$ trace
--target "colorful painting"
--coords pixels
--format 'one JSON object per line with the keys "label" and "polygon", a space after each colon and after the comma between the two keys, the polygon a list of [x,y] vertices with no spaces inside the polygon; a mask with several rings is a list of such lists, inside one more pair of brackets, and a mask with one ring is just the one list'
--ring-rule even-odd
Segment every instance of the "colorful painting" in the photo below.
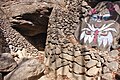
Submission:
{"label": "colorful painting", "polygon": [[95,28],[93,24],[91,24],[87,23],[88,27],[89,28],[83,28],[82,31],[80,38],[80,40],[84,39],[84,43],[86,43],[88,40],[89,43],[94,42],[94,44],[98,44],[99,46],[102,45],[105,47],[107,45],[111,45],[113,41],[113,36],[111,32],[114,31],[112,32],[117,32],[115,28],[109,28],[110,26],[114,24],[115,23],[105,24],[100,28]]}
{"label": "colorful painting", "polygon": [[120,38],[120,34],[119,36],[120,30],[120,12],[117,10],[120,10],[119,4],[114,3],[110,2],[102,2],[100,3],[94,8],[89,11],[87,16],[86,16],[82,19],[82,23],[80,27],[76,30],[75,34],[76,40],[77,38],[79,42],[86,45],[96,46],[100,48],[101,46],[102,48],[109,47],[109,48],[115,43],[114,41]]}

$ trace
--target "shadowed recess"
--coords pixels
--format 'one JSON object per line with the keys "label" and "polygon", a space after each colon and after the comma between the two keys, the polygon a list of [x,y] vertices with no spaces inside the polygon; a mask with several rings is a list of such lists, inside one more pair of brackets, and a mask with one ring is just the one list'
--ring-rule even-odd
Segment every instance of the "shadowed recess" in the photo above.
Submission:
{"label": "shadowed recess", "polygon": [[47,33],[48,24],[50,13],[51,15],[52,8],[46,8],[43,10],[36,10],[35,12],[31,13],[27,13],[20,15],[12,17],[11,23],[11,27],[13,28],[21,34],[35,47],[39,50],[44,50],[46,41]]}

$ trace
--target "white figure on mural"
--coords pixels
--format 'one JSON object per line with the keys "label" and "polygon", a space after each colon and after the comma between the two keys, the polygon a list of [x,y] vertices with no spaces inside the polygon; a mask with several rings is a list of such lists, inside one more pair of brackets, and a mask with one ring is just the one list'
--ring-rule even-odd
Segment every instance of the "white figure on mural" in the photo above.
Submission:
{"label": "white figure on mural", "polygon": [[115,49],[118,48],[120,41],[120,14],[119,16],[120,12],[120,5],[118,0],[118,2],[114,2],[113,4],[113,2],[105,1],[106,2],[101,2],[96,5],[96,7],[92,8],[85,12],[84,11],[83,9],[83,15],[81,16],[80,17],[81,22],[80,26],[76,28],[76,30],[74,34],[76,39],[80,44],[89,46],[90,47],[94,47],[100,50],[109,50],[113,48]]}
{"label": "white figure on mural", "polygon": [[98,44],[99,46],[103,45],[105,47],[107,45],[111,46],[110,45],[112,44],[113,40],[112,32],[117,32],[115,28],[108,28],[114,24],[115,23],[111,23],[102,25],[102,27],[100,28],[95,28],[93,24],[91,24],[87,23],[88,27],[89,28],[83,28],[82,31],[80,38],[80,40],[84,39],[84,43],[86,43],[88,40],[89,43],[93,42],[94,44]]}

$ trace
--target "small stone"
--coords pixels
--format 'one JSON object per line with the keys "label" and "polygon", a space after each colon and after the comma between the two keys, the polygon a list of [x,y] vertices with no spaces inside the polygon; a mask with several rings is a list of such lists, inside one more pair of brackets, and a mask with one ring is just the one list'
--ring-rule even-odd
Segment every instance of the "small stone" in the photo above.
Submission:
{"label": "small stone", "polygon": [[71,55],[65,54],[60,54],[60,58],[61,57],[68,60],[73,61],[73,57]]}
{"label": "small stone", "polygon": [[24,57],[27,56],[27,54],[26,56],[27,51],[24,47],[22,50],[22,53]]}
{"label": "small stone", "polygon": [[19,59],[20,58],[15,57],[14,59],[18,64]]}
{"label": "small stone", "polygon": [[[76,76],[78,80],[84,80],[82,79],[86,76],[84,75],[79,75],[77,76]],[[71,78],[71,80],[72,80],[72,79]]]}
{"label": "small stone", "polygon": [[61,49],[57,47],[56,50],[56,54],[60,54],[61,53]]}
{"label": "small stone", "polygon": [[99,68],[97,68],[96,66],[91,68],[85,73],[89,76],[94,76],[98,74],[99,70]]}
{"label": "small stone", "polygon": [[97,60],[102,62],[103,64],[105,62],[104,58],[105,60],[104,56],[103,58],[96,54],[97,55],[95,55]]}
{"label": "small stone", "polygon": [[108,63],[109,62],[116,60],[115,59],[111,57],[108,57],[107,61],[108,59]]}
{"label": "small stone", "polygon": [[64,75],[69,74],[69,66],[68,65],[63,67],[62,67],[57,70],[57,74]]}
{"label": "small stone", "polygon": [[118,70],[118,66],[119,66],[118,62],[114,61],[110,63],[108,63],[108,65],[109,69],[116,72]]}
{"label": "small stone", "polygon": [[11,45],[9,45],[9,48],[12,49],[14,47]]}
{"label": "small stone", "polygon": [[105,66],[104,68],[103,66],[103,73],[107,73],[111,71],[110,70],[109,68]]}
{"label": "small stone", "polygon": [[92,59],[96,59],[95,55],[93,54],[95,53],[91,53],[91,57]]}
{"label": "small stone", "polygon": [[107,73],[103,75],[102,78],[102,79],[107,80],[113,80],[112,73]]}
{"label": "small stone", "polygon": [[92,60],[88,61],[88,63],[86,65],[87,68],[90,68],[94,66],[99,62],[95,60]]}
{"label": "small stone", "polygon": [[19,58],[23,58],[25,56],[22,55],[22,51],[19,50],[16,52]]}
{"label": "small stone", "polygon": [[101,63],[104,63],[106,61],[102,58],[100,58]]}
{"label": "small stone", "polygon": [[9,72],[13,70],[17,65],[17,64],[13,58],[13,56],[9,53],[4,53],[0,54],[0,72]]}
{"label": "small stone", "polygon": [[114,58],[117,57],[118,57],[119,51],[117,50],[112,50],[109,54],[110,56]]}
{"label": "small stone", "polygon": [[83,1],[82,2],[82,6],[87,6],[88,5],[87,2]]}
{"label": "small stone", "polygon": [[74,56],[80,56],[81,54],[81,52],[79,51],[75,51],[74,54]]}
{"label": "small stone", "polygon": [[[52,62],[51,66],[53,70],[61,67],[62,66],[64,66],[70,64],[66,61],[61,59],[62,58],[56,58],[58,59],[53,58],[53,60],[54,62],[50,61]],[[55,55],[55,57],[56,57],[56,56]],[[57,61],[55,61],[55,60],[56,60]],[[50,64],[50,63],[49,62],[49,64]]]}
{"label": "small stone", "polygon": [[84,60],[83,56],[79,56],[74,59],[76,63],[77,62],[79,65],[83,66],[86,64],[84,64]]}
{"label": "small stone", "polygon": [[86,55],[85,58],[86,61],[88,61],[92,58],[88,55]]}
{"label": "small stone", "polygon": [[97,65],[98,68],[102,67],[101,66],[101,62],[98,62]]}
{"label": "small stone", "polygon": [[83,55],[91,55],[91,53],[90,52],[87,52],[83,53]]}
{"label": "small stone", "polygon": [[[86,72],[86,68],[79,65],[75,63],[71,63],[73,64],[70,64],[70,68],[71,66],[70,71],[72,71],[78,74],[85,73]],[[75,66],[72,66],[73,65]],[[72,69],[72,67],[73,67],[73,68]]]}

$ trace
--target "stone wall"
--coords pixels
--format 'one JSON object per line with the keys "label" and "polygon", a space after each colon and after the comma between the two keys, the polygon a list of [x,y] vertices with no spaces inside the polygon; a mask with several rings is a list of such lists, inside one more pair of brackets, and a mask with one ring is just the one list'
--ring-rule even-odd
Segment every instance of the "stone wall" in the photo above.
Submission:
{"label": "stone wall", "polygon": [[[66,3],[65,6],[57,5],[54,6],[51,16],[50,16],[48,29],[47,38],[46,49],[45,51],[47,59],[46,64],[46,66],[50,66],[51,70],[52,69],[55,76],[51,76],[54,74],[49,73],[48,75],[58,79],[59,80],[59,76],[62,75],[67,76],[69,79],[74,80],[113,80],[116,78],[116,74],[118,74],[119,68],[119,54],[120,52],[118,50],[104,51],[100,51],[94,48],[90,48],[86,46],[82,45],[79,44],[74,37],[74,33],[77,27],[79,27],[81,22],[79,19],[81,17],[80,12],[81,14],[81,1],[73,0],[74,1],[69,0],[65,0]],[[82,1],[82,6],[88,6],[87,3],[83,2]],[[49,80],[49,78],[47,79]]]}
{"label": "stone wall", "polygon": [[[46,40],[46,36],[48,23],[50,12],[51,14],[52,7],[50,7],[47,3],[39,1],[35,2],[21,0],[19,1],[8,1],[4,2],[3,0],[3,4],[0,5],[0,9],[1,16],[0,14],[1,20],[1,25],[0,30],[1,28],[1,35],[2,33],[6,42],[9,46],[11,52],[15,53],[17,52],[21,52],[24,48],[27,53],[27,55],[31,55],[36,56],[39,54],[39,50],[44,50]],[[40,37],[40,41],[39,39]]]}
{"label": "stone wall", "polygon": [[[45,68],[43,63],[42,61],[43,69],[41,66],[41,57],[39,59],[39,54],[40,56],[42,55],[43,57],[44,50],[46,39],[47,27],[50,13],[51,13],[52,8],[44,2],[29,2],[29,0],[26,2],[24,2],[24,0],[17,1],[15,0],[2,1],[0,3],[0,80],[9,80],[16,80],[16,76],[17,78],[17,80],[25,80],[23,79],[32,80],[38,80],[43,74],[44,68]],[[24,65],[22,65],[22,67],[19,66],[23,63],[26,62],[24,67]],[[26,63],[28,64],[28,65],[25,70]],[[33,60],[32,63],[28,62],[32,60]],[[24,77],[21,78],[21,73]],[[24,72],[21,71],[21,70],[26,71]],[[26,60],[29,60],[27,63]],[[31,70],[30,68],[29,66],[31,66]],[[20,72],[19,70],[18,68],[20,68]],[[35,63],[36,65],[32,64]],[[36,69],[37,67],[38,69],[38,70]],[[18,73],[15,72],[18,71]],[[26,73],[27,71],[29,72],[27,73]],[[25,75],[28,74],[28,76]],[[39,73],[40,70],[40,75]],[[43,51],[41,51],[42,49]],[[32,71],[28,71],[30,70]],[[34,74],[36,75],[33,75]]]}

